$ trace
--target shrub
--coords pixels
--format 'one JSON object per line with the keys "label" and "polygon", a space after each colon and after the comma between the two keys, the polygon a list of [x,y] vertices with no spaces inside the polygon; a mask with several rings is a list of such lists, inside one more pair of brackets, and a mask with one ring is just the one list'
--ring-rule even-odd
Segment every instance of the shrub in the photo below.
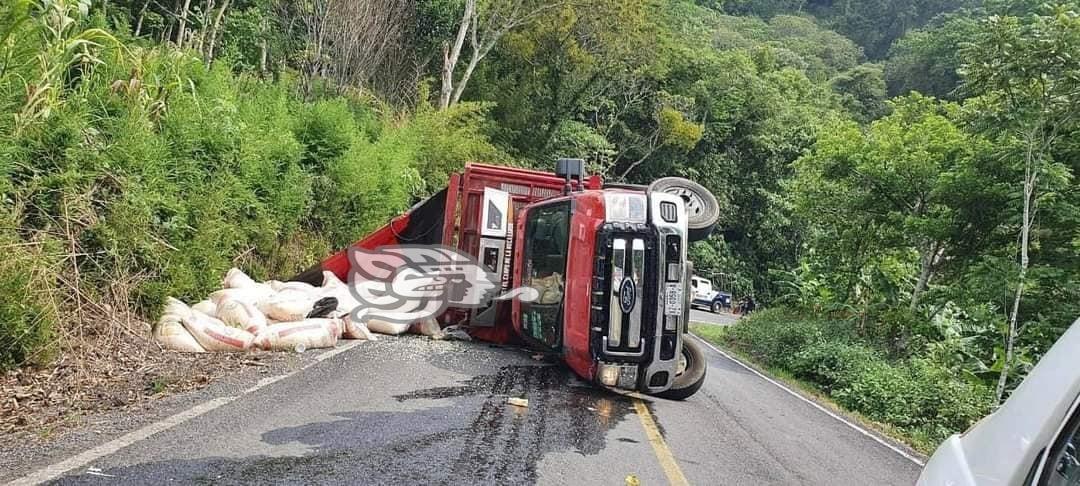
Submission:
{"label": "shrub", "polygon": [[[66,254],[68,243],[78,246],[81,292],[92,299],[113,279],[134,276],[130,306],[152,320],[166,295],[195,301],[219,286],[221,275],[231,266],[242,265],[256,278],[287,277],[367,233],[445,183],[446,175],[471,160],[508,161],[487,139],[485,106],[463,103],[445,112],[423,111],[409,118],[397,116],[369,98],[338,95],[335,87],[321,83],[315,101],[302,99],[289,75],[272,82],[233,72],[222,62],[208,69],[201,60],[167,48],[111,49],[107,61],[55,90],[56,97],[16,127],[14,114],[26,104],[23,80],[40,78],[34,58],[41,39],[29,33],[18,36],[20,49],[8,49],[15,70],[0,72],[0,89],[0,103],[0,215],[4,216],[0,244],[9,257],[0,266],[0,368],[38,355],[73,309],[56,306],[58,268],[46,255]],[[40,252],[38,243],[52,241],[60,233],[74,238],[58,251]],[[38,29],[31,18],[26,29]]]}
{"label": "shrub", "polygon": [[[963,380],[941,365],[923,357],[898,358],[899,354],[890,352],[892,340],[873,335],[866,341],[849,321],[829,319],[806,312],[781,307],[760,311],[727,329],[723,336],[728,343],[766,364],[790,373],[827,393],[842,406],[876,421],[896,427],[910,438],[919,449],[930,450],[951,434],[965,429],[989,411],[994,402],[990,388]],[[874,325],[887,329],[895,323],[876,323]]]}
{"label": "shrub", "polygon": [[994,401],[990,390],[984,386],[963,381],[951,375],[948,371],[925,360],[918,359],[894,365],[881,361],[872,363],[854,375],[854,380],[847,386],[836,390],[831,394],[841,405],[861,413],[874,420],[895,426],[905,431],[919,444],[931,449],[950,435],[963,430],[990,411]]}
{"label": "shrub", "polygon": [[879,352],[863,345],[840,342],[826,341],[812,344],[794,354],[792,358],[790,371],[797,377],[817,384],[827,392],[848,386],[859,377],[863,370],[875,364],[881,360]]}
{"label": "shrub", "polygon": [[[38,362],[48,358],[47,347],[57,327],[57,316],[54,291],[49,284],[47,271],[55,267],[55,262],[50,261],[41,250],[39,242],[24,242],[7,230],[0,230],[0,248],[4,253],[4,258],[0,260],[0,369],[26,362]],[[8,227],[11,214],[4,214],[1,220],[4,227]]]}
{"label": "shrub", "polygon": [[789,369],[795,354],[813,344],[819,343],[823,341],[822,322],[815,320],[806,320],[785,309],[767,309],[759,312],[731,327],[726,339],[755,357],[767,363]]}

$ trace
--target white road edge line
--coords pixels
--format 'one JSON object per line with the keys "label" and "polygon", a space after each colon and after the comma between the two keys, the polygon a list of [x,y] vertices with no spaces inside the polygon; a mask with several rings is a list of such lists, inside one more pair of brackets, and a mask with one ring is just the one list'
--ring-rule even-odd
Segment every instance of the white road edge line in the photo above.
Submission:
{"label": "white road edge line", "polygon": [[318,355],[309,363],[289,373],[262,379],[255,385],[234,396],[222,397],[209,400],[189,409],[148,425],[60,462],[45,467],[37,471],[7,483],[10,486],[34,485],[53,480],[74,469],[82,467],[100,458],[114,453],[125,447],[183,423],[234,401],[244,396],[276,382],[292,376],[358,345],[364,341],[352,341],[344,345]]}
{"label": "white road edge line", "polygon": [[814,401],[791,389],[785,385],[767,376],[736,358],[721,350],[706,340],[694,334],[696,339],[724,357],[802,401],[806,403],[863,435],[884,446],[921,467],[925,466],[925,462],[913,455],[860,426],[848,420]]}

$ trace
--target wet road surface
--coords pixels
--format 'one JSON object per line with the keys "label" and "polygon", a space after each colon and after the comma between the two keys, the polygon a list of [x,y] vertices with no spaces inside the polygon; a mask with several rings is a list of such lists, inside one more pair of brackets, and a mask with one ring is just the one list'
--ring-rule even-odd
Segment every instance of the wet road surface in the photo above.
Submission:
{"label": "wet road surface", "polygon": [[[711,364],[707,383],[697,395],[683,402],[632,398],[600,390],[579,381],[562,366],[535,359],[522,350],[471,343],[436,342],[414,336],[366,343],[95,461],[60,478],[56,484],[595,484],[623,485],[632,474],[644,485],[675,484],[791,484],[913,484],[920,468],[914,463],[781,390],[710,349],[705,349]],[[508,397],[528,398],[528,408],[506,404]]]}

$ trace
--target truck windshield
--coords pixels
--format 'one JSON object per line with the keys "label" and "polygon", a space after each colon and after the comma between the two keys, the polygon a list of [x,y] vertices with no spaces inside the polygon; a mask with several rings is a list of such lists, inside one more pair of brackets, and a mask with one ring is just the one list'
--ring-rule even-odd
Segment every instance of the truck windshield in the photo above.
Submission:
{"label": "truck windshield", "polygon": [[564,280],[567,264],[570,207],[568,201],[561,201],[530,210],[526,218],[523,284],[539,291],[539,299],[534,302],[521,304],[523,332],[526,336],[548,347],[555,348],[561,344],[561,338]]}

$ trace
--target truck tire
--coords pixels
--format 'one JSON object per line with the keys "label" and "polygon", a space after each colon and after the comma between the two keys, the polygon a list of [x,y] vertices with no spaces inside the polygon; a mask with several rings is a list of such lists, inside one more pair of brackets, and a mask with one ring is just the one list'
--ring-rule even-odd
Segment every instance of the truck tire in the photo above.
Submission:
{"label": "truck tire", "polygon": [[660,192],[677,195],[683,198],[686,202],[688,217],[688,240],[693,241],[705,240],[713,231],[719,218],[719,204],[716,198],[709,190],[697,183],[684,178],[674,177],[668,177],[656,180],[647,188],[651,192]]}
{"label": "truck tire", "polygon": [[618,183],[604,183],[603,188],[606,189],[620,189],[638,191],[646,191],[648,188],[648,186],[636,184]]}
{"label": "truck tire", "polygon": [[656,396],[663,398],[675,400],[684,400],[697,392],[702,386],[706,377],[707,364],[703,353],[697,343],[689,339],[684,335],[682,350],[682,358],[686,360],[686,365],[682,372],[677,374],[671,388],[663,392],[657,393]]}
{"label": "truck tire", "polygon": [[711,312],[715,314],[719,314],[722,312],[723,306],[721,302],[719,301],[713,301],[711,305]]}

